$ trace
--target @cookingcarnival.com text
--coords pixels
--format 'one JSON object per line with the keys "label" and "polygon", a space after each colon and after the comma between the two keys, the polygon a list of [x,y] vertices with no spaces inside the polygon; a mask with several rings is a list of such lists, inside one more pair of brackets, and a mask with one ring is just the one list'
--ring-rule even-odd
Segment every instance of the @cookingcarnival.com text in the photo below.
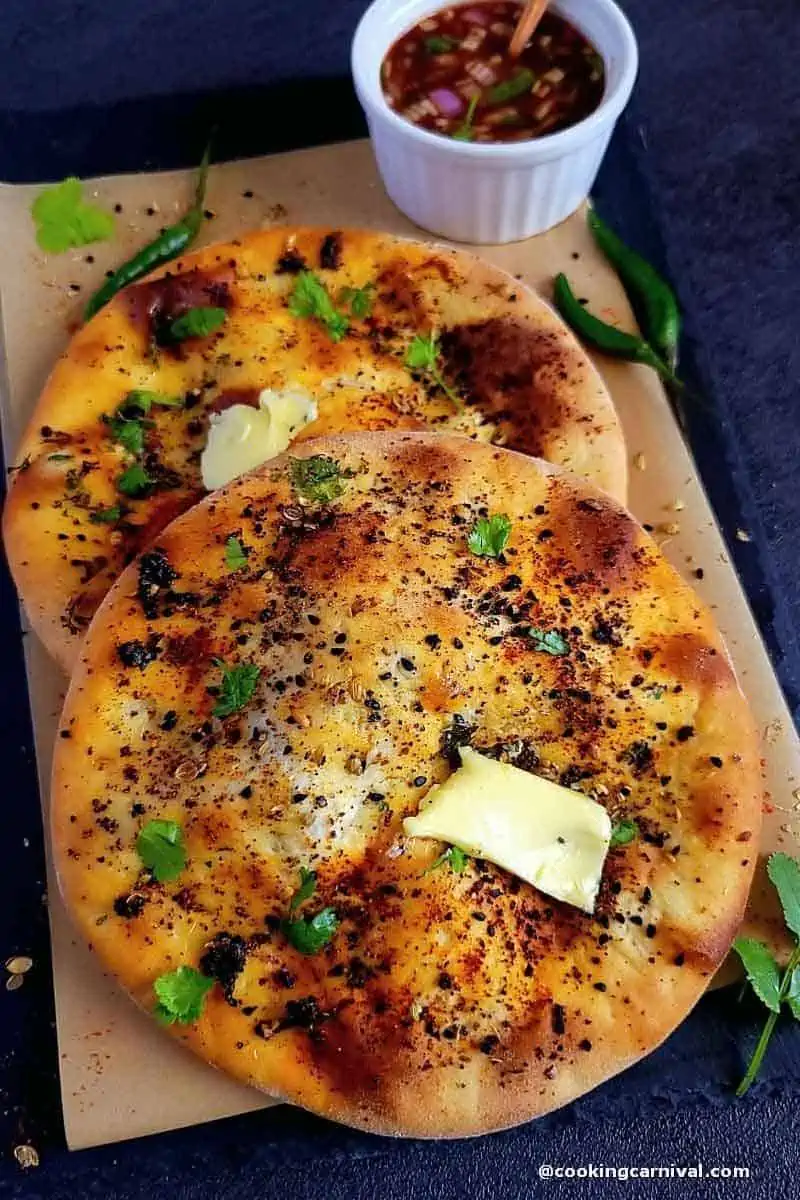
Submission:
{"label": "@cookingcarnival.com text", "polygon": [[559,1180],[614,1179],[619,1181],[660,1179],[685,1180],[715,1179],[746,1180],[750,1178],[750,1168],[739,1165],[708,1165],[699,1161],[687,1164],[615,1164],[593,1163],[579,1165],[543,1163],[539,1165],[538,1175],[541,1180]]}

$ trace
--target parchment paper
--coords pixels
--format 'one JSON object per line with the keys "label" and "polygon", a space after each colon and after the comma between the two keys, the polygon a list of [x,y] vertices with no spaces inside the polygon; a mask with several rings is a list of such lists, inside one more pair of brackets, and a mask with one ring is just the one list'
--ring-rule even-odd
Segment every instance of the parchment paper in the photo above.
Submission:
{"label": "parchment paper", "polygon": [[[49,894],[63,1107],[68,1144],[77,1148],[143,1135],[256,1109],[270,1102],[266,1097],[229,1080],[168,1039],[106,977],[71,929],[49,864]],[[597,359],[623,421],[631,459],[630,505],[638,519],[653,525],[666,554],[716,612],[742,684],[764,734],[765,782],[770,802],[761,851],[798,852],[800,826],[800,742],[695,469],[659,383],[649,369]],[[33,404],[85,301],[104,274],[186,208],[192,186],[189,173],[179,172],[88,180],[85,190],[109,206],[120,205],[116,240],[47,259],[37,250],[29,207],[40,187],[0,185],[0,302],[8,384],[2,399],[3,428],[8,465]],[[249,228],[282,222],[362,226],[405,234],[420,234],[389,202],[378,179],[368,142],[358,142],[217,166],[211,172],[208,207],[215,215],[204,226],[202,242],[229,238]],[[553,274],[563,268],[595,312],[633,328],[632,317],[617,278],[594,249],[582,213],[545,235],[513,246],[481,248],[481,254],[549,296]],[[43,804],[46,810],[52,745],[65,682],[33,636],[26,637],[26,654]],[[771,941],[779,936],[780,924],[762,873],[751,900],[748,928]],[[701,566],[702,581],[692,574]]]}

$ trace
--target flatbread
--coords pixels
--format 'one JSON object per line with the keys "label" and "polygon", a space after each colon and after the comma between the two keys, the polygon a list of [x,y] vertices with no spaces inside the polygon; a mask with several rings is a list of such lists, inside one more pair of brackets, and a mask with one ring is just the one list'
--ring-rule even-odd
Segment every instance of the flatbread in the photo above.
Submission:
{"label": "flatbread", "polygon": [[[744,909],[758,844],[762,794],[755,729],[710,614],[635,521],[606,496],[544,462],[460,438],[409,433],[359,435],[308,442],[205,500],[162,532],[155,548],[123,573],[95,617],[67,698],[56,750],[52,794],[54,853],[67,904],[85,938],[141,1006],[153,1010],[155,978],[187,965],[216,978],[199,1021],[169,1027],[195,1052],[238,1078],[328,1117],[382,1133],[428,1136],[474,1135],[541,1115],[594,1087],[657,1046],[698,1000],[730,944]],[[489,863],[470,860],[461,874],[435,862],[446,846],[404,836],[402,822],[451,771],[458,744],[465,744],[592,795],[618,820],[635,820],[638,836],[609,853],[594,916],[556,901]],[[317,887],[301,913],[332,907],[342,923],[327,947],[307,957],[290,945],[282,928],[303,868],[317,872]],[[151,818],[177,821],[185,838],[189,862],[172,883],[153,883],[134,849],[138,833]],[[252,697],[232,717],[215,717],[222,665],[260,669]],[[478,517],[499,514],[511,518],[510,542],[499,560],[475,555],[466,540]],[[341,471],[328,503],[303,503],[295,484],[332,461]],[[530,629],[558,634],[567,653],[546,653]],[[225,560],[231,536],[247,555],[246,567],[231,571]]]}
{"label": "flatbread", "polygon": [[[163,280],[129,288],[75,335],[46,386],[19,449],[5,515],[4,534],[9,561],[32,624],[57,662],[70,671],[92,614],[121,569],[175,517],[204,495],[198,462],[208,434],[209,415],[234,403],[256,404],[261,390],[300,385],[316,398],[319,416],[299,435],[304,438],[354,429],[433,428],[501,442],[568,467],[624,500],[627,485],[624,440],[611,400],[586,354],[547,305],[509,275],[465,253],[368,232],[273,228],[191,254],[161,273]],[[144,500],[120,496],[116,482],[131,458],[112,438],[107,419],[135,387],[187,399],[183,409],[153,407],[144,462],[155,488]],[[318,321],[291,316],[286,303],[302,267],[314,270],[338,304],[342,288],[373,284],[371,318],[351,317],[351,331],[337,345]],[[439,331],[445,375],[467,402],[462,415],[429,377],[412,377],[403,360],[413,335]],[[175,317],[195,306],[224,307],[228,317],[217,333],[171,346],[155,345]],[[98,517],[122,504],[120,519],[98,524]]]}

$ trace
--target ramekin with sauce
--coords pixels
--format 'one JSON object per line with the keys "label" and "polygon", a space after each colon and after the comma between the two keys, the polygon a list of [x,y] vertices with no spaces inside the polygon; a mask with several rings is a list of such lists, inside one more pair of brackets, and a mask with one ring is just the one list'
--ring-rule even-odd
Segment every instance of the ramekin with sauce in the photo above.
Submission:
{"label": "ramekin with sauce", "polygon": [[[525,66],[525,55],[518,65],[481,60],[480,35],[463,37],[466,19],[480,29],[479,10],[492,11],[484,1],[447,6],[440,0],[374,0],[357,27],[352,50],[352,68],[357,95],[365,112],[380,173],[388,193],[399,209],[425,230],[465,243],[502,243],[516,241],[545,231],[569,216],[589,194],[617,120],[630,96],[639,62],[636,41],[627,19],[613,0],[553,0],[547,12],[567,22],[602,62],[602,96],[598,98],[588,85],[576,103],[574,124],[565,110],[557,121],[547,100],[558,100],[559,87]],[[432,55],[443,54],[442,76],[450,63],[455,83],[432,88],[409,105],[392,90],[392,69],[407,68],[406,90],[413,86],[414,54],[395,65],[392,49],[418,25]],[[543,97],[541,105],[515,91],[516,83],[531,82]],[[503,29],[495,22],[492,35],[496,43]],[[559,68],[549,71],[551,82],[559,80]],[[463,44],[476,50],[466,61]],[[506,104],[493,98],[508,95]]]}

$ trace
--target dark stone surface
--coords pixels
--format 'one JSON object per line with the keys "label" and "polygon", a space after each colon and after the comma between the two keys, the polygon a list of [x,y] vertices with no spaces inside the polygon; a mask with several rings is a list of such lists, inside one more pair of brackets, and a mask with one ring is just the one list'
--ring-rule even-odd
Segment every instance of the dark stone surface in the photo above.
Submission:
{"label": "dark stone surface", "polygon": [[[67,1155],[61,1135],[44,890],[42,839],[13,593],[5,573],[0,580],[1,731],[5,775],[0,954],[30,953],[36,964],[19,992],[0,991],[0,1195],[50,1198],[151,1196],[346,1199],[382,1195],[388,1200],[469,1195],[477,1200],[543,1195],[666,1195],[676,1183],[537,1182],[538,1164],[739,1164],[751,1168],[750,1184],[710,1181],[692,1187],[692,1195],[790,1195],[798,1156],[792,1125],[800,1078],[800,1039],[796,1027],[782,1026],[761,1085],[746,1102],[732,1102],[730,1090],[758,1024],[755,1006],[729,993],[707,999],[658,1054],[560,1114],[517,1131],[463,1144],[395,1143],[342,1130],[290,1110],[277,1110],[131,1144]],[[793,482],[798,445],[797,382],[800,373],[798,235],[800,220],[800,18],[795,0],[628,0],[642,48],[642,71],[633,102],[597,187],[602,210],[649,256],[667,266],[687,314],[686,371],[712,404],[691,419],[692,445],[787,692],[795,706],[800,696],[800,661],[793,633],[799,614],[800,492]],[[212,123],[219,121],[218,157],[253,154],[360,134],[363,126],[346,78],[349,38],[364,2],[289,4],[271,0],[114,0],[6,0],[0,11],[0,177],[15,181],[193,163]],[[43,1165],[25,1175],[15,1166],[10,1148],[27,1139],[39,1149]],[[732,540],[738,526],[754,537],[748,545]]]}

